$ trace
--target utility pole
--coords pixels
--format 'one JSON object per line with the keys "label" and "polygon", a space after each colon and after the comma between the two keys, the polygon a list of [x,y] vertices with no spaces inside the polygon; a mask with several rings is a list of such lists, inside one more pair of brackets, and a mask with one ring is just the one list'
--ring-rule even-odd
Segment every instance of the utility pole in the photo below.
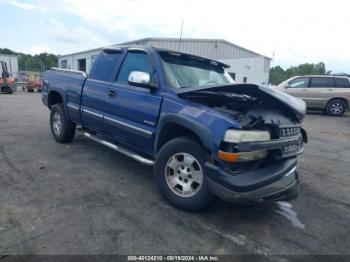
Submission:
{"label": "utility pole", "polygon": [[180,33],[179,44],[178,51],[180,51],[181,47],[182,36],[183,30],[184,21],[182,19],[181,24],[181,28]]}

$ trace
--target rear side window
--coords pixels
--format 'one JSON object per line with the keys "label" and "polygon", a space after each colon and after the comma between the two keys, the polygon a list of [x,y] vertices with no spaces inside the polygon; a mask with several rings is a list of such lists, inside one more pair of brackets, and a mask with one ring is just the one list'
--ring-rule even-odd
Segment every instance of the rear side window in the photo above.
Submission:
{"label": "rear side window", "polygon": [[90,74],[90,78],[92,79],[104,81],[110,81],[115,67],[117,63],[121,53],[120,51],[102,51],[95,60],[93,69]]}
{"label": "rear side window", "polygon": [[309,82],[309,78],[307,77],[299,77],[301,78],[297,78],[292,80],[288,83],[290,88],[305,88],[307,87]]}
{"label": "rear side window", "polygon": [[349,88],[350,86],[349,79],[343,78],[334,78],[334,86],[338,88]]}
{"label": "rear side window", "polygon": [[117,82],[120,83],[127,84],[129,75],[132,71],[139,71],[148,73],[151,77],[152,80],[153,76],[153,70],[149,57],[146,53],[142,52],[129,52],[124,60],[117,78]]}
{"label": "rear side window", "polygon": [[332,78],[326,77],[312,77],[310,83],[309,87],[316,88],[326,88],[333,87],[333,83]]}

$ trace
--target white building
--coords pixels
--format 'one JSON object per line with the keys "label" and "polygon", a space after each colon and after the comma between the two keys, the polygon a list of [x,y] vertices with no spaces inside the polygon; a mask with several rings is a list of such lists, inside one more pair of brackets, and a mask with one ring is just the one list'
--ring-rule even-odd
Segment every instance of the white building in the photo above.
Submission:
{"label": "white building", "polygon": [[[14,55],[2,54],[0,54],[0,61],[6,62],[7,66],[7,68],[10,74],[12,74],[13,77],[16,78],[18,77],[18,56]],[[0,77],[2,73],[1,65],[0,68]]]}
{"label": "white building", "polygon": [[[268,82],[270,65],[271,58],[252,51],[221,39],[192,39],[186,38],[181,40],[174,38],[147,38],[114,45],[112,46],[125,45],[146,45],[170,49],[206,57],[223,62],[231,66],[227,70],[234,79],[238,82],[246,82],[260,84],[267,84]],[[58,64],[60,68],[79,70],[89,72],[94,61],[97,55],[102,48],[99,48],[75,53],[59,56]]]}

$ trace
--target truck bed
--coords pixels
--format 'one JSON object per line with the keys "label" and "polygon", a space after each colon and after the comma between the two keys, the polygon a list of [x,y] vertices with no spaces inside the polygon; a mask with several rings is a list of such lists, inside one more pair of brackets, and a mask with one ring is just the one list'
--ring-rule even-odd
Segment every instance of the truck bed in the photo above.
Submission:
{"label": "truck bed", "polygon": [[63,69],[53,68],[45,72],[43,79],[45,79],[43,89],[43,101],[45,105],[49,104],[48,98],[48,93],[52,91],[57,92],[61,96],[63,101],[64,107],[68,112],[73,121],[77,122],[81,122],[81,117],[79,111],[81,104],[81,96],[83,87],[87,77],[85,73],[80,71],[67,70]]}

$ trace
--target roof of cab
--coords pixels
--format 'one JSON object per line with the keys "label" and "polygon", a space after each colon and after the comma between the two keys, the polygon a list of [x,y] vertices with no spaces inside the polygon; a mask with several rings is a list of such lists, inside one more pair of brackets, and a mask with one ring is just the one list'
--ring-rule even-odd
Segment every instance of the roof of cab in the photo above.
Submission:
{"label": "roof of cab", "polygon": [[181,52],[174,50],[156,47],[152,46],[140,45],[120,45],[122,46],[110,47],[106,47],[101,50],[104,51],[109,51],[107,50],[113,51],[114,49],[114,51],[126,49],[131,50],[146,50],[144,51],[150,50],[154,50],[157,52],[165,52],[182,55],[191,57],[199,59],[203,59],[206,60],[211,61],[220,65],[225,68],[229,68],[230,66],[222,62],[205,57],[201,56],[194,55],[189,53]]}

